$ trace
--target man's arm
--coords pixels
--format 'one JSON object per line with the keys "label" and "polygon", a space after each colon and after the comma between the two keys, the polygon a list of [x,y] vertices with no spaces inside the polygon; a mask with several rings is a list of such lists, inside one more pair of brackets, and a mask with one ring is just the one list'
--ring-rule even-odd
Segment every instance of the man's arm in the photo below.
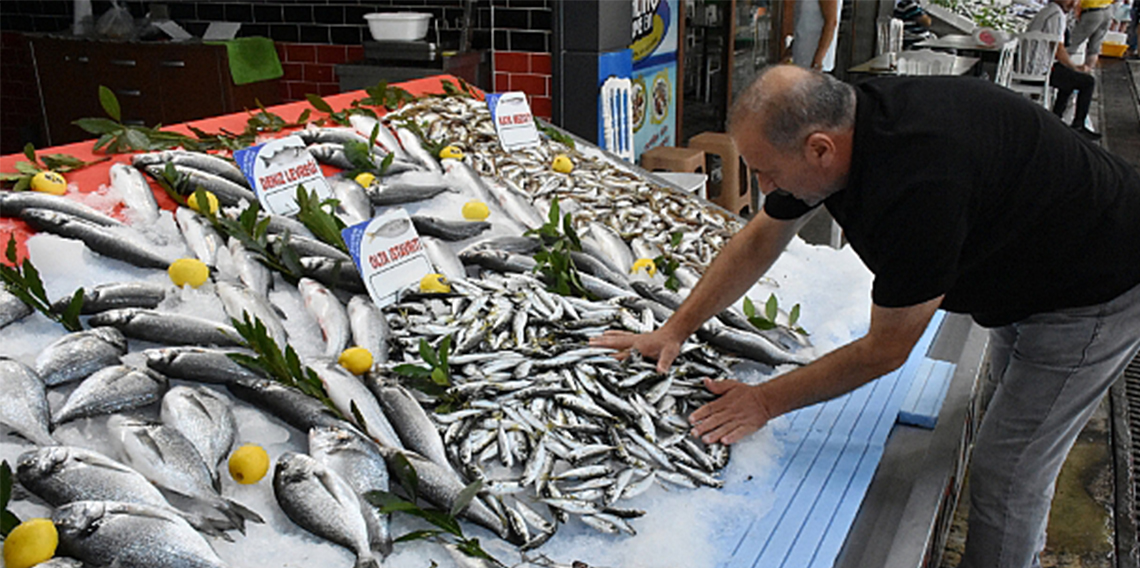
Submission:
{"label": "man's arm", "polygon": [[758,385],[748,385],[732,380],[716,381],[706,380],[706,387],[720,397],[696,410],[690,417],[694,435],[700,436],[705,443],[735,443],[765,425],[770,419],[796,409],[839,396],[899,367],[904,363],[942,301],[941,296],[924,303],[902,308],[886,308],[875,305],[872,309],[870,329],[865,336],[830,353],[810,364]]}
{"label": "man's arm", "polygon": [[1073,62],[1064,46],[1064,41],[1058,43],[1056,50],[1056,58],[1058,62],[1065,66],[1080,72],[1088,73],[1089,69],[1088,66],[1082,65],[1077,65]]}
{"label": "man's arm", "polygon": [[840,7],[837,0],[818,0],[822,16],[824,21],[819,41],[812,60],[812,69],[822,69],[823,62],[831,46],[832,40],[834,36],[834,32],[838,25],[839,13]]}
{"label": "man's arm", "polygon": [[612,331],[591,340],[592,345],[610,347],[623,352],[633,349],[648,357],[657,359],[659,371],[665,372],[679,352],[680,345],[708,319],[736,301],[770,268],[799,228],[811,215],[806,215],[797,220],[786,221],[774,219],[761,210],[740,232],[734,235],[714,260],[707,271],[682,305],[662,327],[652,333],[639,335],[622,332]]}

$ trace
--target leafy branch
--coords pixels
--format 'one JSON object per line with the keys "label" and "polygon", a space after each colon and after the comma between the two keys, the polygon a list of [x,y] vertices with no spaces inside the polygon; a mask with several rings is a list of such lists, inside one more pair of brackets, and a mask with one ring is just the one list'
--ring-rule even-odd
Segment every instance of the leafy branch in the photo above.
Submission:
{"label": "leafy branch", "polygon": [[[771,294],[765,305],[765,310],[763,314],[756,313],[756,308],[751,299],[746,296],[744,300],[743,310],[750,323],[760,330],[767,330],[774,329],[781,326],[777,322],[779,311],[778,301],[775,295]],[[800,304],[795,304],[789,313],[787,328],[806,336],[810,334],[796,324],[800,316]]]}
{"label": "leafy branch", "polygon": [[383,127],[378,121],[374,127],[367,143],[350,141],[344,144],[344,152],[346,157],[355,168],[345,173],[345,177],[354,178],[361,173],[366,172],[372,173],[377,177],[384,176],[394,159],[394,154],[388,152],[378,165],[373,150],[376,146],[376,139],[379,133],[379,129]]}
{"label": "leafy branch", "polygon": [[446,140],[432,140],[425,131],[424,127],[413,120],[409,119],[401,123],[400,126],[413,132],[419,139],[424,149],[433,157],[438,158],[441,150],[449,144]]}
{"label": "leafy branch", "polygon": [[244,312],[242,321],[231,318],[232,324],[244,341],[246,347],[253,351],[256,355],[252,356],[242,353],[229,353],[228,356],[237,363],[251,369],[258,370],[288,386],[294,387],[306,394],[319,400],[339,415],[341,415],[329,397],[320,379],[314,370],[306,366],[302,366],[299,358],[292,346],[286,345],[283,353],[270,335],[264,323],[255,316],[252,320],[249,312]]}
{"label": "leafy branch", "polygon": [[405,89],[395,86],[389,85],[386,80],[381,80],[377,85],[364,89],[369,96],[360,100],[361,105],[382,106],[389,110],[395,110],[407,102],[413,101],[417,98]]}
{"label": "leafy branch", "polygon": [[373,118],[378,118],[375,112],[361,106],[361,100],[356,100],[352,101],[349,108],[339,111],[334,111],[330,104],[317,94],[311,93],[307,93],[306,98],[310,104],[317,110],[327,114],[328,116],[317,121],[319,124],[328,121],[344,126],[350,126],[349,115],[358,114],[369,116]]}
{"label": "leafy branch", "polygon": [[448,511],[427,507],[421,507],[417,502],[418,477],[413,466],[403,454],[398,454],[393,460],[394,470],[402,488],[409,495],[410,500],[404,499],[393,493],[381,491],[368,492],[364,496],[367,501],[379,508],[381,513],[386,514],[401,512],[424,520],[437,528],[413,531],[396,538],[394,542],[408,542],[418,540],[433,540],[447,542],[445,536],[449,536],[457,550],[470,557],[484,559],[501,567],[505,565],[487,553],[481,546],[478,539],[465,537],[457,517],[470,503],[483,488],[483,480],[476,480],[464,488]]}
{"label": "leafy branch", "polygon": [[582,284],[580,274],[570,252],[580,252],[582,248],[580,240],[575,230],[569,212],[561,217],[557,196],[551,202],[547,223],[539,228],[527,230],[523,235],[539,237],[542,249],[533,255],[537,263],[534,270],[543,274],[551,290],[562,295],[571,295],[587,298],[593,297]]}
{"label": "leafy branch", "polygon": [[672,250],[664,253],[653,259],[654,264],[659,271],[667,277],[664,286],[670,290],[677,291],[680,286],[680,282],[675,273],[680,266],[680,262],[674,255],[683,238],[683,234],[680,230],[670,234],[670,243]]}
{"label": "leafy branch", "polygon": [[537,129],[548,137],[553,141],[558,142],[572,149],[576,149],[576,144],[574,140],[570,135],[566,134],[552,126],[546,124],[535,118],[535,122]]}
{"label": "leafy branch", "polygon": [[53,171],[59,173],[64,173],[82,168],[109,159],[107,156],[90,162],[84,161],[66,154],[47,154],[37,157],[33,143],[27,143],[24,148],[24,154],[29,161],[20,161],[15,164],[16,173],[0,173],[0,183],[6,184],[14,181],[13,191],[22,191],[30,188],[32,178],[41,171]]}
{"label": "leafy branch", "polygon": [[419,346],[419,354],[421,358],[428,366],[423,366],[406,363],[398,365],[393,368],[394,372],[410,380],[410,386],[436,398],[438,404],[435,409],[438,413],[450,413],[463,402],[449,390],[452,385],[450,367],[448,360],[453,338],[449,335],[443,338],[438,349],[434,351],[426,340],[421,338]]}
{"label": "leafy branch", "polygon": [[17,264],[16,243],[14,236],[10,234],[5,253],[10,265],[0,263],[0,272],[6,289],[30,307],[42,313],[48,318],[61,324],[68,331],[75,332],[84,329],[77,318],[83,305],[84,289],[80,288],[73,294],[65,309],[60,314],[50,308],[52,304],[47,295],[38,271],[28,257],[24,259],[22,265]]}
{"label": "leafy branch", "polygon": [[444,96],[453,97],[479,98],[477,91],[461,78],[457,78],[459,83],[458,88],[455,84],[448,80],[441,81],[441,85],[444,92]]}
{"label": "leafy branch", "polygon": [[20,524],[20,519],[7,508],[10,501],[13,481],[12,472],[7,460],[0,462],[0,537],[6,537],[14,528]]}
{"label": "leafy branch", "polygon": [[298,220],[320,240],[348,254],[348,248],[342,237],[341,230],[347,226],[334,212],[338,201],[334,199],[328,199],[321,201],[315,191],[309,193],[302,185],[298,185],[296,192],[296,201],[300,209],[296,215]]}
{"label": "leafy branch", "polygon": [[[297,283],[304,275],[304,270],[300,262],[300,256],[288,242],[288,236],[270,242],[268,238],[269,216],[259,218],[260,208],[259,203],[252,203],[235,218],[220,216],[206,208],[202,213],[220,233],[235,238],[265,266],[280,273],[291,283]],[[205,190],[197,189],[196,200],[200,203],[206,203]]]}
{"label": "leafy branch", "polygon": [[172,148],[181,144],[187,137],[179,133],[162,132],[157,128],[127,125],[122,122],[121,108],[117,98],[109,88],[99,85],[99,102],[109,118],[81,118],[72,123],[88,132],[99,136],[94,146],[94,151],[103,151],[112,154]]}

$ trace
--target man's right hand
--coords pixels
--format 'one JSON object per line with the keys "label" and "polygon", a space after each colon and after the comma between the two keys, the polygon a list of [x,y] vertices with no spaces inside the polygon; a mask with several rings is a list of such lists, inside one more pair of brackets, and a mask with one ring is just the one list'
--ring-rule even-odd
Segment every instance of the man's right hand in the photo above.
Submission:
{"label": "man's right hand", "polygon": [[626,359],[632,350],[657,361],[657,369],[659,373],[665,373],[679,354],[681,345],[686,337],[677,337],[669,331],[667,327],[663,327],[650,333],[644,334],[637,334],[626,331],[616,330],[609,330],[590,340],[590,345],[615,349],[619,351],[613,355],[619,359]]}

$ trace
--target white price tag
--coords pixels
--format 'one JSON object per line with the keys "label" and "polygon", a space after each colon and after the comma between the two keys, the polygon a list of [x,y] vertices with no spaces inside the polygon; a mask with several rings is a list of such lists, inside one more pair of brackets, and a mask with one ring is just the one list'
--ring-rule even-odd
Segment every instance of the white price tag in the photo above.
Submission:
{"label": "white price tag", "polygon": [[524,92],[509,92],[488,94],[486,100],[495,125],[501,146],[507,152],[522,148],[537,146],[540,141],[539,134],[531,111]]}
{"label": "white price tag", "polygon": [[298,136],[288,136],[234,152],[234,159],[254,190],[263,209],[271,213],[281,215],[292,215],[300,211],[296,199],[296,188],[302,184],[308,192],[315,192],[320,201],[331,198],[332,193],[317,162],[308,151],[303,141]]}
{"label": "white price tag", "polygon": [[397,292],[410,285],[420,282],[422,277],[435,272],[408,214],[404,209],[391,209],[368,221],[343,229],[342,235],[372,299],[378,306],[383,307],[396,301]]}

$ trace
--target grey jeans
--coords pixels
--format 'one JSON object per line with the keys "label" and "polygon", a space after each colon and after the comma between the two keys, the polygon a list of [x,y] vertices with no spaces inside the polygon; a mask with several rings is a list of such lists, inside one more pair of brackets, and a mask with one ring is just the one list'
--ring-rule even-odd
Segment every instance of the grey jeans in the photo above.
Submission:
{"label": "grey jeans", "polygon": [[1108,8],[1083,13],[1077,21],[1071,33],[1069,42],[1066,47],[1067,51],[1071,54],[1077,50],[1081,44],[1088,40],[1088,45],[1085,52],[1085,60],[1087,61],[1090,55],[1099,55],[1102,44],[1112,20],[1112,13],[1113,5]]}
{"label": "grey jeans", "polygon": [[1046,526],[1057,475],[1072,445],[1105,393],[1140,349],[1140,285],[1131,290],[1104,304],[1033,315],[1012,325],[991,330],[991,371],[988,387],[993,394],[977,436],[970,467],[970,512],[966,548],[960,568],[1039,568],[1038,553],[1044,547]]}

